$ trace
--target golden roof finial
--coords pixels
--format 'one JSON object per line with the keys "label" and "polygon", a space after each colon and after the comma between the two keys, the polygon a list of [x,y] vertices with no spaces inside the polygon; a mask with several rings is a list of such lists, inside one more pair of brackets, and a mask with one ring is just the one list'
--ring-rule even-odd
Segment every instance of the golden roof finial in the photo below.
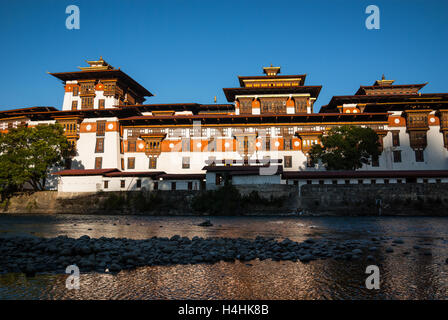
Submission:
{"label": "golden roof finial", "polygon": [[383,73],[382,78],[382,80],[385,80],[385,77]]}

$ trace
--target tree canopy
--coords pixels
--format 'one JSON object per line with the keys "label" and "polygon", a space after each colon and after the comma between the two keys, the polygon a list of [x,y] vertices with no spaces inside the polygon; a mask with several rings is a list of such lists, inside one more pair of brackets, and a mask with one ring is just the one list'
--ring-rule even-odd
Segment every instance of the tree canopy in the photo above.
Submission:
{"label": "tree canopy", "polygon": [[378,135],[373,129],[366,127],[343,125],[345,126],[335,127],[328,131],[328,135],[320,137],[322,145],[318,144],[313,146],[309,153],[313,162],[321,161],[328,170],[354,170],[362,167],[363,164],[370,164],[372,159],[377,158],[380,154],[380,145]]}
{"label": "tree canopy", "polygon": [[44,189],[46,179],[52,167],[63,164],[64,159],[69,155],[70,149],[68,141],[64,134],[64,130],[60,124],[50,124],[48,125],[39,125],[35,127],[22,127],[10,129],[7,133],[0,134],[0,193],[17,190],[21,190],[27,181],[35,190],[40,190]]}

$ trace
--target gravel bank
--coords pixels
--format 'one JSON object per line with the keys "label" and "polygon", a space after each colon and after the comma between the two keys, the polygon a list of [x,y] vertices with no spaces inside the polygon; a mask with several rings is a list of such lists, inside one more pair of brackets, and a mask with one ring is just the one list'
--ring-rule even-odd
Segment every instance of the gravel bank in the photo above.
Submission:
{"label": "gravel bank", "polygon": [[159,238],[155,237],[143,240],[136,240],[121,238],[109,238],[103,237],[94,239],[85,235],[77,239],[61,236],[54,238],[42,238],[30,236],[0,236],[0,273],[21,272],[31,276],[37,273],[64,273],[67,266],[72,265],[77,265],[82,273],[94,271],[101,272],[117,272],[142,266],[182,264],[213,263],[220,261],[249,261],[257,258],[261,260],[270,259],[277,261],[283,260],[298,261],[304,263],[319,259],[337,259],[350,260],[363,259],[367,262],[374,263],[376,259],[375,255],[379,252],[386,254],[399,254],[397,248],[402,247],[409,251],[417,251],[423,255],[432,255],[430,246],[405,248],[407,242],[400,239],[393,239],[389,237],[376,237],[364,240],[344,240],[336,241],[328,239],[308,239],[302,242],[296,242],[287,238],[281,241],[272,238],[258,237],[254,239],[230,238],[205,238],[195,237],[191,239],[177,235],[170,238]]}

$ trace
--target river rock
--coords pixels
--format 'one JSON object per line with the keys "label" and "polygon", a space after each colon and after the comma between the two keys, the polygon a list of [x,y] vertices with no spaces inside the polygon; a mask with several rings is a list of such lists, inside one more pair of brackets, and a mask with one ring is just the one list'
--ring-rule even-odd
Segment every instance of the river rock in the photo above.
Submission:
{"label": "river rock", "polygon": [[213,225],[210,220],[205,220],[205,221],[197,225],[199,226],[206,227],[213,226]]}

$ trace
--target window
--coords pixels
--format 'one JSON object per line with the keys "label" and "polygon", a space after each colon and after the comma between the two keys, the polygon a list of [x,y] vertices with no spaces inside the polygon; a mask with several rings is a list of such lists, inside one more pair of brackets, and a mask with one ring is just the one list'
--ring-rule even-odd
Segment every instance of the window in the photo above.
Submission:
{"label": "window", "polygon": [[95,169],[101,169],[102,167],[102,157],[96,157],[95,160]]}
{"label": "window", "polygon": [[79,87],[78,86],[74,86],[73,89],[72,93],[73,91],[73,96],[78,96],[79,94]]}
{"label": "window", "polygon": [[292,166],[292,156],[284,156],[284,167],[287,168],[291,168]]}
{"label": "window", "polygon": [[393,131],[392,134],[393,146],[400,146],[399,133],[399,131]]}
{"label": "window", "polygon": [[138,179],[136,182],[136,186],[137,188],[141,188],[141,181],[142,183],[141,179]]}
{"label": "window", "polygon": [[135,140],[131,141],[132,140],[128,141],[128,152],[136,152],[136,142]]}
{"label": "window", "polygon": [[110,182],[106,180],[105,182],[104,180],[104,189],[108,189],[108,182]]}
{"label": "window", "polygon": [[93,82],[87,82],[85,83],[81,83],[81,94],[94,94],[95,88],[94,89],[95,83]]}
{"label": "window", "polygon": [[82,97],[81,99],[82,105],[82,109],[93,109],[93,97]]}
{"label": "window", "polygon": [[120,139],[120,154],[123,154],[123,141],[124,140]]}
{"label": "window", "polygon": [[104,138],[97,138],[96,141],[95,153],[103,153],[104,151]]}
{"label": "window", "polygon": [[105,135],[106,121],[97,121],[97,126],[96,135],[99,136],[103,136]]}
{"label": "window", "polygon": [[372,167],[379,167],[379,157],[373,157],[372,160],[372,164],[371,162]]}
{"label": "window", "polygon": [[171,182],[171,190],[176,190],[176,182]]}
{"label": "window", "polygon": [[393,151],[393,159],[395,163],[397,163],[402,162],[401,155],[401,151],[395,150],[397,151]]}
{"label": "window", "polygon": [[149,169],[156,169],[157,165],[157,158],[153,157],[152,156],[149,160]]}
{"label": "window", "polygon": [[98,103],[99,101],[98,108],[100,109],[104,109],[105,107],[105,99],[99,99]]}
{"label": "window", "polygon": [[120,186],[121,188],[125,188],[125,180],[120,180]]}
{"label": "window", "polygon": [[121,158],[121,169],[124,170],[125,169],[124,164],[124,160],[125,159]]}
{"label": "window", "polygon": [[135,167],[135,159],[134,157],[130,157],[129,159],[128,157],[128,166],[127,164],[128,169],[134,169]]}
{"label": "window", "polygon": [[308,155],[307,157],[306,166],[309,167],[314,167],[315,165],[313,159]]}
{"label": "window", "polygon": [[415,150],[415,161],[418,162],[423,162],[424,160],[424,151],[420,149],[419,150]]}
{"label": "window", "polygon": [[78,102],[79,101],[72,101],[72,108],[70,109],[74,110],[77,110]]}
{"label": "window", "polygon": [[190,157],[183,157],[182,160],[182,169],[189,169],[190,167]]}
{"label": "window", "polygon": [[271,150],[270,149],[271,144],[270,137],[266,137],[265,140],[265,150],[267,151]]}

